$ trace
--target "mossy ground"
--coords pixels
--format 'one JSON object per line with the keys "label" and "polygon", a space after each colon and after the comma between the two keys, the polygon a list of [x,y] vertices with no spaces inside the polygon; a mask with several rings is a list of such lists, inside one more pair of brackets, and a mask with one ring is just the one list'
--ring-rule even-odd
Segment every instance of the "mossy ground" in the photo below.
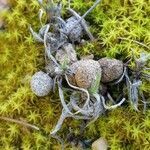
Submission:
{"label": "mossy ground", "polygon": [[[36,96],[31,92],[29,84],[31,77],[36,71],[44,68],[44,60],[43,45],[36,43],[29,31],[29,24],[37,31],[40,27],[38,16],[39,5],[36,0],[11,0],[11,10],[2,14],[6,23],[6,28],[4,32],[0,32],[0,92],[0,116],[6,116],[12,118],[24,120],[41,128],[43,131],[36,131],[19,125],[14,123],[6,122],[2,120],[0,122],[0,150],[15,150],[19,149],[28,150],[45,150],[52,149],[56,150],[60,149],[60,144],[55,140],[51,138],[48,138],[49,133],[55,125],[61,113],[61,105],[56,92],[55,96],[52,92],[49,96],[40,98]],[[90,23],[92,32],[96,39],[94,43],[89,42],[89,43],[77,49],[79,55],[94,54],[97,59],[105,56],[117,58],[123,60],[124,62],[129,59],[132,55],[131,49],[133,49],[134,55],[138,57],[141,52],[149,52],[149,49],[138,44],[131,40],[135,40],[143,43],[148,46],[150,46],[150,17],[150,0],[102,0],[101,4],[91,13],[85,19]],[[150,112],[148,108],[145,114],[141,112],[136,112],[131,108],[129,104],[109,112],[101,117],[93,124],[86,128],[83,137],[87,139],[99,138],[101,136],[105,137],[108,141],[111,150],[117,150],[150,150]],[[72,119],[68,119],[64,124],[60,134],[65,140],[68,132],[69,125],[77,135],[79,130],[80,121],[73,121]],[[82,14],[93,4],[92,0],[74,0],[71,5],[71,7]],[[149,98],[150,86],[147,81],[143,81],[143,85],[142,88],[147,98]],[[67,149],[73,149],[67,143],[66,145]],[[127,40],[120,40],[119,37],[127,38]]]}

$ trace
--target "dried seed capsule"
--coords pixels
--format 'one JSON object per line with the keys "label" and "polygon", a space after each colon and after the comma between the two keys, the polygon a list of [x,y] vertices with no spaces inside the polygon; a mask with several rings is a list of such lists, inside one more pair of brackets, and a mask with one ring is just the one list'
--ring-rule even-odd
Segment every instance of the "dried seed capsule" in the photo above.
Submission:
{"label": "dried seed capsule", "polygon": [[97,76],[101,76],[101,68],[98,62],[93,60],[81,60],[71,65],[70,68],[71,73],[75,74],[70,78],[71,83],[78,86],[79,87],[87,89],[91,87],[92,83],[96,80]]}
{"label": "dried seed capsule", "polygon": [[[75,18],[77,17],[72,16],[74,17],[69,17],[71,18],[67,19],[65,28],[62,30],[66,33],[69,33],[69,35],[68,35],[70,40],[73,42],[78,41],[80,41],[81,36],[82,38],[83,33],[83,29],[80,23],[78,24],[76,23],[79,21]],[[75,24],[77,24],[76,26],[74,27]]]}
{"label": "dried seed capsule", "polygon": [[123,62],[119,60],[107,58],[103,58],[99,60],[98,61],[102,69],[102,76],[101,81],[104,83],[110,82],[115,80],[118,79],[119,79],[119,78],[123,73]]}
{"label": "dried seed capsule", "polygon": [[77,61],[77,57],[76,52],[74,49],[73,45],[69,43],[67,45],[66,43],[63,47],[63,49],[58,50],[55,57],[56,57],[56,60],[61,64],[65,63],[63,62],[65,61],[68,63],[66,64],[71,64]]}
{"label": "dried seed capsule", "polygon": [[48,94],[52,88],[53,86],[53,81],[50,76],[45,73],[41,71],[40,71],[36,73],[32,76],[31,83],[30,83],[32,91],[38,96],[44,96],[48,95]]}

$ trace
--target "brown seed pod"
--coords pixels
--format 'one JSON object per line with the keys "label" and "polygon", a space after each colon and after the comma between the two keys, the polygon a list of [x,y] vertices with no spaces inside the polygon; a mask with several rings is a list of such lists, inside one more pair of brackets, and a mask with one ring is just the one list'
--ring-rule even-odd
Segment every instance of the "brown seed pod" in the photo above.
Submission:
{"label": "brown seed pod", "polygon": [[71,83],[79,87],[87,89],[91,87],[92,83],[96,80],[97,75],[100,76],[101,76],[101,68],[98,62],[93,60],[81,60],[75,63],[70,66],[70,70],[74,75],[73,74],[70,78]]}
{"label": "brown seed pod", "polygon": [[119,78],[123,73],[123,62],[119,60],[115,59],[105,58],[101,58],[103,59],[99,59],[98,61],[102,69],[102,76],[101,81],[104,83],[111,82],[117,79],[119,79]]}

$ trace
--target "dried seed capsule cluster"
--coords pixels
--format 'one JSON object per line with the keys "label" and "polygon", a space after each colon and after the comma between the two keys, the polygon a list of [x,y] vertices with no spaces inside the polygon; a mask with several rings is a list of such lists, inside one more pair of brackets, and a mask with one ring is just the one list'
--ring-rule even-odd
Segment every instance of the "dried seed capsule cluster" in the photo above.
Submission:
{"label": "dried seed capsule cluster", "polygon": [[[101,82],[106,83],[112,82],[113,81],[120,78],[119,77],[123,74],[123,62],[115,59],[103,58],[97,61],[90,59],[85,60],[81,60],[77,61],[77,60],[75,51],[73,50],[71,45],[69,45],[65,47],[66,52],[64,50],[61,56],[61,51],[59,51],[56,55],[57,60],[61,63],[66,59],[64,58],[68,58],[69,63],[71,64],[69,68],[71,75],[69,75],[69,79],[71,83],[72,84],[81,88],[87,89],[91,87],[92,84],[96,79],[97,74],[100,78],[101,76]],[[45,73],[41,71],[36,73],[33,76],[31,82],[31,86],[32,90],[36,95],[40,96],[44,96],[48,94],[52,87],[53,82],[52,81],[51,77]],[[46,68],[48,73],[55,73],[55,71],[56,65],[50,66],[52,65],[47,65]],[[72,63],[74,61],[76,61],[75,63]],[[53,62],[49,63],[52,64],[52,63]]]}
{"label": "dried seed capsule cluster", "polygon": [[[105,99],[101,93],[99,92],[100,82],[107,83],[113,81],[121,76],[123,72],[123,64],[121,61],[113,59],[103,58],[98,61],[93,60],[94,56],[90,56],[78,61],[76,52],[74,48],[74,42],[80,42],[83,35],[85,32],[89,36],[92,41],[93,37],[88,28],[86,22],[84,18],[101,0],[97,0],[94,4],[82,17],[73,10],[69,8],[69,11],[73,16],[66,20],[62,19],[59,13],[55,13],[52,8],[50,11],[52,11],[50,23],[44,26],[40,29],[39,34],[35,33],[30,27],[30,29],[34,37],[40,42],[44,43],[45,49],[46,70],[47,74],[42,71],[40,71],[34,74],[31,81],[31,88],[34,93],[38,96],[46,96],[55,86],[56,82],[58,86],[58,91],[61,103],[63,108],[62,113],[58,122],[51,134],[55,135],[61,127],[63,122],[66,117],[72,117],[76,119],[96,120],[106,109],[112,109],[118,107],[124,102],[124,98],[121,102],[112,106],[106,106]],[[63,89],[64,83],[68,85],[67,89],[72,90],[74,94],[70,94],[70,102],[65,101],[65,98]],[[60,7],[56,8],[60,13]],[[82,93],[81,98],[77,95]],[[62,82],[64,79],[66,82]]]}

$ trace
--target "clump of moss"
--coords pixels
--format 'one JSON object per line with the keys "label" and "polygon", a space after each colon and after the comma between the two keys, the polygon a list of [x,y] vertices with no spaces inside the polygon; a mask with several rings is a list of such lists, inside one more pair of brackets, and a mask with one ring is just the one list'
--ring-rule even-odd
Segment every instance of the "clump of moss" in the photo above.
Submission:
{"label": "clump of moss", "polygon": [[[10,2],[11,6],[10,10],[1,14],[5,21],[5,30],[0,32],[0,50],[1,54],[0,65],[1,69],[0,82],[0,115],[3,116],[21,120],[28,122],[37,126],[42,130],[40,132],[14,123],[1,121],[0,126],[0,148],[6,150],[25,149],[23,150],[38,149],[60,149],[60,144],[55,140],[48,136],[50,131],[56,122],[56,118],[60,117],[61,107],[57,95],[51,95],[44,97],[36,97],[31,91],[29,83],[32,75],[38,70],[44,67],[43,46],[35,42],[29,31],[29,25],[32,24],[37,31],[40,27],[38,16],[39,5],[37,1],[11,0]],[[124,0],[122,1],[118,0],[114,1],[104,0],[97,6],[95,10],[87,16],[86,20],[90,23],[91,30],[96,39],[94,42],[89,42],[83,46],[79,46],[77,51],[78,55],[82,56],[93,53],[96,59],[103,57],[117,58],[125,62],[133,56],[138,58],[141,52],[149,52],[150,43],[149,16],[150,5],[148,1],[144,0]],[[142,112],[135,112],[130,106],[125,106],[112,111],[101,117],[93,124],[86,128],[82,138],[89,139],[98,138],[101,136],[105,137],[108,141],[109,145],[111,149],[149,149],[149,145],[150,139],[149,135],[150,121],[150,112],[148,108],[144,115]],[[71,7],[82,14],[91,6],[94,1],[89,1],[75,0],[71,3]],[[63,126],[62,132],[60,132],[61,137],[66,137],[69,125],[78,136],[80,132],[78,129],[80,122],[70,120],[69,124],[65,123]],[[148,101],[150,101],[148,94],[150,93],[150,86],[148,82],[143,79],[143,83],[141,87]],[[134,61],[131,61],[129,65],[131,69],[135,66]],[[66,144],[67,149],[71,149],[70,145]],[[68,12],[64,12],[64,16],[66,16]],[[146,67],[150,66],[149,61]],[[115,90],[112,94],[116,95]]]}

